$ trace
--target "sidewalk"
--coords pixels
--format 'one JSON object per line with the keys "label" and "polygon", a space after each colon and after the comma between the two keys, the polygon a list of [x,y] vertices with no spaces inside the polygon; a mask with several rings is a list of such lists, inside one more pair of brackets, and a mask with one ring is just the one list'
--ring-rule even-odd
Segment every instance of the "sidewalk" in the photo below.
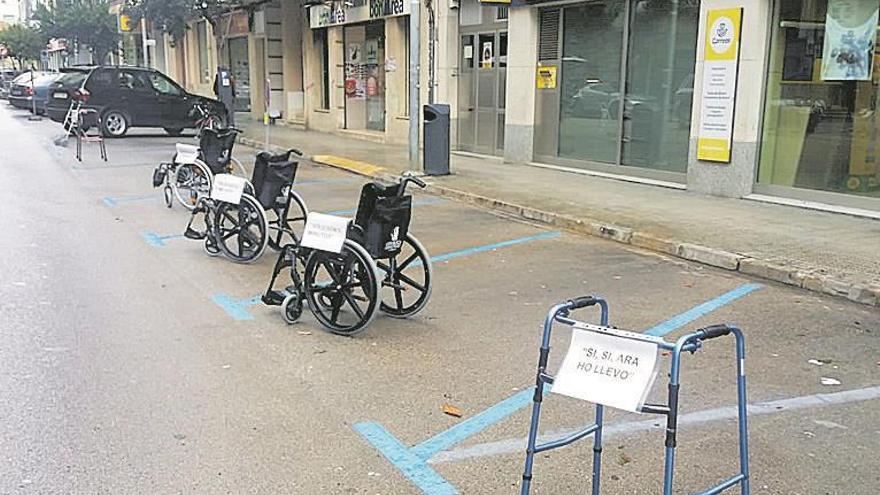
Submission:
{"label": "sidewalk", "polygon": [[[428,192],[515,215],[575,232],[597,236],[682,258],[880,307],[880,221],[745,200],[710,197],[677,190],[528,166],[504,164],[499,159],[452,155],[451,176],[431,178]],[[271,145],[283,148],[298,147],[316,162],[379,178],[398,174],[408,169],[407,149],[401,147],[379,144],[331,134],[297,130],[291,127],[275,125],[271,129]],[[261,148],[266,132],[260,122],[243,120],[237,124],[244,130],[246,143]]]}

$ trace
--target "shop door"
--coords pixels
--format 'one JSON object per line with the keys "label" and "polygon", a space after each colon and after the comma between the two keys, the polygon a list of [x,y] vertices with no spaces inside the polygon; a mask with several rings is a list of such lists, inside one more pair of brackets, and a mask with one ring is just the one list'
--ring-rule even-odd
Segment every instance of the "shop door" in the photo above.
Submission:
{"label": "shop door", "polygon": [[345,55],[345,104],[346,128],[354,130],[364,129],[383,132],[385,128],[384,22],[375,22],[366,25],[346,26],[344,33]]}
{"label": "shop door", "polygon": [[236,111],[246,112],[250,110],[250,86],[249,75],[250,77],[248,50],[248,41],[247,37],[236,37],[228,40],[228,51],[229,65],[235,86],[235,100],[234,105]]}
{"label": "shop door", "polygon": [[504,114],[507,56],[507,31],[493,32],[463,35],[461,39],[461,50],[459,94],[458,145],[460,150],[489,154],[501,154],[504,146]]}

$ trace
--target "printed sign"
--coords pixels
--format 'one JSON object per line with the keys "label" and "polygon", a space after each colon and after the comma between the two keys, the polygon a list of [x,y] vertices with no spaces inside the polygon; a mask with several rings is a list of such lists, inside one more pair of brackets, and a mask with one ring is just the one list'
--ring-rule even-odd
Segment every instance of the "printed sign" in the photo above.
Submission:
{"label": "printed sign", "polygon": [[878,5],[876,1],[868,0],[829,0],[826,17],[823,50],[821,80],[871,80],[873,66],[872,62],[877,33],[878,17]]}
{"label": "printed sign", "polygon": [[315,28],[363,22],[390,17],[409,15],[411,11],[411,3],[407,0],[332,0],[328,3],[309,6],[310,28]]}
{"label": "printed sign", "polygon": [[700,160],[729,163],[731,158],[731,149],[738,69],[742,14],[742,8],[710,10],[707,16],[706,35],[704,47],[705,59],[703,66],[702,102],[700,124],[698,136],[697,157]]}
{"label": "printed sign", "polygon": [[[643,335],[593,325],[581,324],[573,327],[570,347],[556,376],[551,391],[555,393],[632,412],[639,412],[655,380],[658,349],[657,341],[643,340]],[[639,340],[624,337],[637,335]]]}
{"label": "printed sign", "polygon": [[310,212],[307,217],[306,224],[303,235],[301,245],[308,248],[337,253],[340,253],[345,240],[350,219],[336,216],[312,212]]}
{"label": "printed sign", "polygon": [[557,85],[557,66],[553,65],[554,66],[543,66],[537,67],[536,78],[536,85],[537,89],[555,89]]}
{"label": "printed sign", "polygon": [[214,176],[210,197],[215,200],[235,204],[239,204],[247,181],[245,178],[229,174],[218,174]]}
{"label": "printed sign", "polygon": [[480,67],[484,69],[492,68],[494,61],[494,53],[493,49],[494,43],[493,41],[487,41],[482,44],[480,63]]}

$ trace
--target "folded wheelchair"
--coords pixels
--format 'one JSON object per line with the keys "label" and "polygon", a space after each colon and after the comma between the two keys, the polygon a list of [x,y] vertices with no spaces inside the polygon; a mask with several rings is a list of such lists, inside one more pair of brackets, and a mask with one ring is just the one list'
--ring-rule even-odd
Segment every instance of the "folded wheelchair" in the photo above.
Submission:
{"label": "folded wheelchair", "polygon": [[246,171],[240,162],[231,155],[239,130],[235,128],[217,129],[203,128],[200,133],[198,146],[181,143],[176,143],[176,152],[171,162],[160,163],[153,173],[153,187],[165,186],[163,190],[166,206],[171,208],[174,196],[181,205],[190,210],[194,209],[200,197],[209,195],[214,175],[224,173],[232,173],[246,178]]}
{"label": "folded wheelchair", "polygon": [[[277,250],[285,244],[284,236],[298,244],[308,211],[304,201],[292,188],[299,162],[291,159],[291,154],[301,156],[301,151],[291,149],[286,152],[274,155],[268,152],[257,153],[251,181],[246,181],[238,203],[213,199],[210,193],[199,196],[184,234],[186,238],[203,240],[205,252],[212,256],[221,254],[238,263],[250,263],[260,258],[267,246]],[[204,218],[204,230],[198,231],[193,226],[194,220],[200,216]],[[266,212],[271,212],[275,218],[269,219]]]}
{"label": "folded wheelchair", "polygon": [[[281,305],[284,320],[292,325],[302,314],[304,300],[317,320],[332,333],[349,336],[364,331],[380,310],[391,317],[402,318],[412,316],[424,308],[431,294],[432,270],[431,260],[425,248],[408,230],[411,217],[412,197],[404,193],[409,182],[425,187],[422,181],[413,177],[404,177],[395,185],[366,184],[362,189],[354,222],[349,224],[345,241],[339,254],[305,247],[297,239],[281,248],[267,291],[261,298],[266,305]],[[280,273],[288,268],[293,283],[280,290],[273,288]]]}

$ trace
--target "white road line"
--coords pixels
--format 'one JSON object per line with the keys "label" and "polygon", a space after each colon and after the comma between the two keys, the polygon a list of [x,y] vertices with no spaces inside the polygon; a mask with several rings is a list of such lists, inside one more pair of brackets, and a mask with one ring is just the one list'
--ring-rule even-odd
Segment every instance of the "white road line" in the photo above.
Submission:
{"label": "white road line", "polygon": [[[809,408],[814,408],[880,399],[880,386],[871,387],[834,393],[810,395],[753,404],[748,407],[750,417]],[[526,437],[521,437],[457,448],[452,450],[440,452],[431,458],[428,462],[434,464],[458,461],[475,458],[515,453],[524,453],[526,445]],[[660,417],[650,420],[619,422],[604,425],[603,434],[605,439],[618,435],[629,435],[645,431],[660,430],[665,427],[665,421]],[[729,406],[684,414],[679,416],[679,426],[697,425],[736,418],[737,410],[735,406]],[[583,428],[558,430],[544,434],[539,437],[539,443],[563,437]]]}

